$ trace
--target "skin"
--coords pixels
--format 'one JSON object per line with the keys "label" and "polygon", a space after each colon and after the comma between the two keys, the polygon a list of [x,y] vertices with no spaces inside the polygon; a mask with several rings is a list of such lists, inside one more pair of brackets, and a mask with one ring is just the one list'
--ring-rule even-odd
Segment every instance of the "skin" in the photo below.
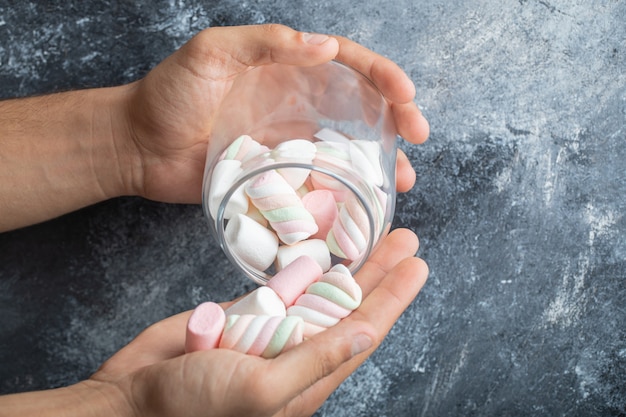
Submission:
{"label": "skin", "polygon": [[[334,59],[346,63],[372,79],[390,103],[399,134],[411,143],[423,143],[428,135],[428,124],[413,101],[416,92],[412,82],[395,63],[345,38],[301,33],[280,25],[211,28],[199,33],[141,80],[125,86],[72,92],[0,102],[0,232],[40,222],[106,199],[131,194],[155,200],[179,203],[199,203],[206,150],[210,143],[213,114],[237,75],[252,67],[276,62],[302,66],[315,65]],[[402,312],[408,307],[426,280],[429,268],[415,255],[419,243],[414,233],[403,228],[391,232],[356,276],[364,295],[362,306],[338,324],[270,361],[222,349],[184,354],[185,325],[191,312],[182,313],[152,325],[105,363],[91,378],[69,387],[0,397],[0,416],[103,416],[249,416],[292,416],[313,414],[339,384],[376,349]],[[415,182],[415,173],[404,153],[397,153],[397,191],[408,191]]]}

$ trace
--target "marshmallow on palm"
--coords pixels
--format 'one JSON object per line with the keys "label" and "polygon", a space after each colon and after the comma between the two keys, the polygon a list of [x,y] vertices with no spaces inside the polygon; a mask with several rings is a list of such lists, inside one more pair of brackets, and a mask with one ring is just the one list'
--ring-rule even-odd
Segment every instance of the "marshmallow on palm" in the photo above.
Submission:
{"label": "marshmallow on palm", "polygon": [[212,302],[206,302],[197,306],[194,310],[188,321],[186,329],[185,352],[189,353],[204,350],[209,350],[218,347],[225,324],[225,313],[220,305]]}
{"label": "marshmallow on palm", "polygon": [[317,281],[311,284],[301,296],[296,300],[295,304],[287,309],[287,315],[300,317],[304,318],[304,337],[307,338],[327,328],[335,325],[342,319],[346,317],[359,306],[362,300],[362,290],[349,271],[344,265],[338,264],[332,268]]}
{"label": "marshmallow on palm", "polygon": [[314,260],[307,256],[301,256],[274,276],[265,287],[260,287],[235,303],[224,312],[219,305],[211,302],[200,304],[194,311],[187,325],[186,348],[187,353],[219,347],[265,358],[272,358],[290,349],[307,338],[337,323],[360,305],[362,297],[361,289],[345,266],[337,265],[324,275]]}
{"label": "marshmallow on palm", "polygon": [[225,310],[226,316],[235,314],[239,315],[248,314],[274,316],[280,316],[284,317],[286,314],[286,308],[284,302],[275,291],[268,287],[262,286],[253,291],[245,296]]}
{"label": "marshmallow on palm", "polygon": [[297,316],[287,317],[247,314],[242,315],[230,315],[226,317],[226,321],[219,345],[220,348],[232,349],[239,352],[266,358],[273,358],[303,341],[303,319]]}

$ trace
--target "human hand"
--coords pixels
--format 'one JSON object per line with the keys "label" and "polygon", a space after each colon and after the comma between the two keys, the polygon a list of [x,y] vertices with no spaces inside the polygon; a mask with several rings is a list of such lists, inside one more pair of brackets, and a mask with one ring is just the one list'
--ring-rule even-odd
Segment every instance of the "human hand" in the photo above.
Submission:
{"label": "human hand", "polygon": [[[390,103],[399,134],[411,143],[420,143],[426,140],[428,133],[428,124],[413,102],[415,87],[405,73],[393,62],[345,38],[305,34],[280,25],[211,28],[201,32],[160,64],[143,79],[128,86],[125,134],[117,136],[132,139],[117,148],[130,155],[129,194],[136,194],[159,201],[196,203],[200,201],[206,150],[212,131],[212,117],[237,75],[255,66],[278,63],[302,66],[312,66],[336,59],[356,69],[370,78],[378,87]],[[415,181],[415,173],[405,155],[399,151],[397,169],[397,187],[399,191],[408,191]]]}
{"label": "human hand", "polygon": [[[426,279],[428,269],[423,260],[413,257],[418,247],[417,237],[407,229],[398,229],[389,234],[375,253],[354,277],[363,289],[364,298],[361,306],[341,322],[273,359],[264,359],[225,349],[218,349],[184,354],[186,324],[191,312],[182,313],[164,320],[150,327],[105,363],[85,385],[101,392],[114,393],[118,398],[109,400],[110,404],[120,404],[120,396],[129,415],[172,416],[250,416],[289,416],[313,414],[346,377],[352,373],[379,345],[397,319],[418,293]],[[115,391],[101,388],[115,386]]]}

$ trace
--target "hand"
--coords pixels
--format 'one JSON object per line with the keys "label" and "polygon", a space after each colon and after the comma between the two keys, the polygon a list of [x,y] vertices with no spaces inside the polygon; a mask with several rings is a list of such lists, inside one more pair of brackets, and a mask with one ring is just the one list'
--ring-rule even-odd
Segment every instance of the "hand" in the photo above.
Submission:
{"label": "hand", "polygon": [[[336,59],[355,68],[370,78],[390,102],[400,135],[412,143],[420,143],[426,140],[428,133],[428,124],[412,101],[415,95],[413,83],[396,64],[353,42],[344,38],[305,34],[279,25],[210,28],[200,33],[159,65],[143,79],[129,86],[126,133],[133,141],[117,147],[131,154],[130,193],[161,201],[199,203],[201,195],[201,187],[207,146],[211,136],[212,116],[231,87],[233,79],[239,74],[255,66],[277,63],[305,66],[310,66]],[[405,155],[401,151],[398,156],[397,183],[398,191],[408,191],[415,181],[415,173]]]}
{"label": "hand", "polygon": [[[119,389],[114,391],[128,402],[132,415],[169,416],[237,416],[312,415],[341,382],[361,364],[379,345],[397,319],[418,293],[426,279],[428,268],[422,260],[414,257],[418,247],[417,236],[405,229],[398,229],[389,234],[380,247],[355,277],[363,289],[364,298],[360,307],[338,324],[271,360],[222,349],[184,354],[185,328],[191,311],[173,316],[150,327],[103,365],[86,385],[105,393],[101,386],[114,385]],[[110,404],[120,404],[115,399]]]}

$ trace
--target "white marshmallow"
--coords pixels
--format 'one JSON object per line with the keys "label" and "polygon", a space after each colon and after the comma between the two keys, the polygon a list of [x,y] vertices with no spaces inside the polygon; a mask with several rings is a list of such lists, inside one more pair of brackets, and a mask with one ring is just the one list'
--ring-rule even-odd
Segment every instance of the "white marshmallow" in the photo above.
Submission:
{"label": "white marshmallow", "polygon": [[375,185],[379,187],[383,185],[384,179],[380,158],[380,145],[376,142],[364,140],[353,140],[350,144],[350,152],[353,168],[364,178],[367,183]]}
{"label": "white marshmallow", "polygon": [[328,128],[324,128],[314,134],[314,137],[318,139],[323,141],[338,142],[349,143],[350,139],[334,130]]}
{"label": "white marshmallow", "polygon": [[238,214],[229,220],[225,228],[225,237],[227,242],[230,246],[231,251],[252,267],[262,271],[266,270],[273,262],[277,254],[279,242],[277,236],[270,230],[243,214]]}
{"label": "white marshmallow", "polygon": [[[242,172],[241,166],[241,162],[237,160],[221,160],[215,166],[212,174],[209,191],[209,210],[211,215],[216,218],[220,204],[240,173]],[[225,209],[224,218],[228,219],[239,213],[246,213],[248,209],[248,200],[242,185],[232,194]]]}
{"label": "white marshmallow", "polygon": [[308,255],[316,261],[324,272],[328,271],[331,266],[331,258],[328,246],[324,240],[316,239],[310,239],[308,240],[304,240],[293,245],[283,245],[278,248],[275,265],[278,272],[302,255]]}
{"label": "white marshmallow", "polygon": [[[313,142],[303,139],[293,139],[281,143],[274,148],[275,162],[290,162],[307,164],[311,164],[315,156],[317,149]],[[303,168],[281,168],[277,170],[291,186],[295,190],[301,187],[307,179],[310,172],[311,171]]]}
{"label": "white marshmallow", "polygon": [[286,317],[286,308],[282,300],[275,291],[268,287],[260,287],[247,295],[225,310],[225,315],[242,315],[247,314]]}

